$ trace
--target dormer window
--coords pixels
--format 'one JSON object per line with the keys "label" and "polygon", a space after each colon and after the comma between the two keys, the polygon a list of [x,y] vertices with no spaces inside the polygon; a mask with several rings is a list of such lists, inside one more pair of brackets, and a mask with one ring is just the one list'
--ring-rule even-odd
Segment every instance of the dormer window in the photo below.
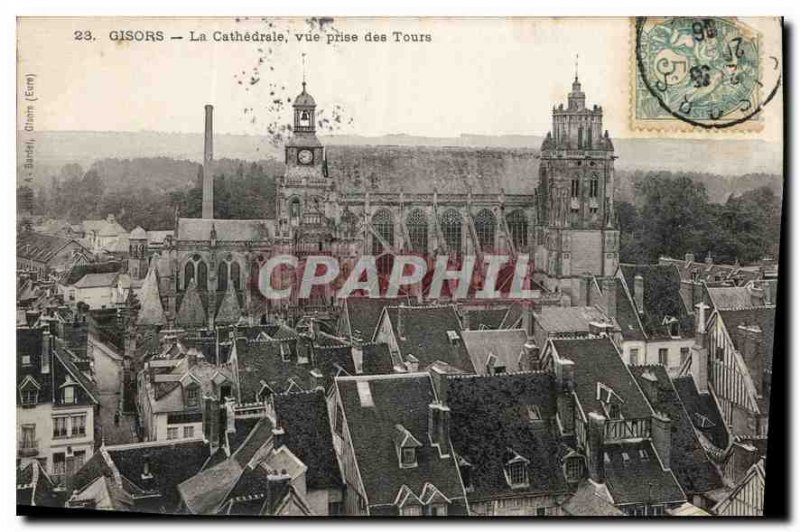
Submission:
{"label": "dormer window", "polygon": [[610,419],[622,419],[621,406],[624,402],[612,388],[598,381],[596,391],[596,398],[601,404],[607,418]]}
{"label": "dormer window", "polygon": [[196,385],[189,385],[186,390],[186,408],[191,409],[198,408],[200,403],[199,394],[199,387]]}
{"label": "dormer window", "polygon": [[531,421],[540,421],[542,418],[540,408],[536,405],[528,405],[527,408],[528,419]]}
{"label": "dormer window", "polygon": [[630,457],[628,453],[626,452],[622,452],[621,455],[623,462],[623,466],[627,467],[630,463]]}
{"label": "dormer window", "polygon": [[511,488],[520,488],[529,486],[528,470],[529,460],[519,454],[512,449],[508,448],[507,454],[510,458],[506,461],[505,470],[506,481]]}
{"label": "dormer window", "polygon": [[578,482],[583,478],[585,469],[584,458],[577,454],[571,454],[564,459],[564,472],[567,482]]}
{"label": "dormer window", "polygon": [[646,450],[645,449],[641,449],[640,448],[639,453],[640,460],[644,462],[649,461],[649,456]]}
{"label": "dormer window", "polygon": [[412,447],[406,447],[401,449],[401,467],[415,467],[417,464],[416,453],[416,449]]}
{"label": "dormer window", "polygon": [[68,376],[66,382],[61,386],[60,399],[63,404],[75,404],[77,399],[76,388],[75,382],[71,380]]}
{"label": "dormer window", "polygon": [[458,334],[455,330],[447,330],[448,341],[449,340],[451,344],[456,344],[459,340],[460,338]]}
{"label": "dormer window", "polygon": [[398,457],[399,467],[404,469],[417,467],[418,463],[417,450],[423,446],[406,428],[399,424],[395,426],[394,441]]}
{"label": "dormer window", "polygon": [[287,346],[283,343],[279,343],[280,348],[280,352],[281,358],[283,362],[290,362],[290,351]]}
{"label": "dormer window", "polygon": [[37,382],[31,377],[27,376],[19,386],[20,404],[22,406],[35,406],[38,402],[38,393],[40,388]]}

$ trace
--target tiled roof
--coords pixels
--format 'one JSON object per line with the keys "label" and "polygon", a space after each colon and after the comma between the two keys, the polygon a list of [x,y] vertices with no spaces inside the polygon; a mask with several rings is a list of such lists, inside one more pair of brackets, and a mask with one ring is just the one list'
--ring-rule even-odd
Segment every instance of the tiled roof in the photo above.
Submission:
{"label": "tiled roof", "polygon": [[235,487],[243,472],[242,466],[235,460],[230,458],[202,471],[180,483],[177,487],[183,502],[191,514],[200,515],[214,513],[224,501],[229,492]]}
{"label": "tiled roof", "polygon": [[682,376],[673,379],[673,385],[681,400],[695,428],[703,434],[713,444],[720,449],[727,449],[730,437],[720,412],[713,397],[710,393],[700,394],[692,376]]}
{"label": "tiled roof", "polygon": [[393,372],[393,365],[389,348],[387,343],[369,343],[362,346],[362,364],[361,373],[369,375],[388,374]]}
{"label": "tiled roof", "polygon": [[610,321],[604,312],[598,308],[591,306],[576,306],[572,307],[550,306],[543,306],[539,312],[535,313],[535,320],[546,332],[556,334],[586,332],[587,334],[590,330],[589,324],[593,322],[606,323]]}
{"label": "tiled roof", "polygon": [[55,486],[43,468],[39,461],[35,460],[31,462],[17,466],[16,471],[16,499],[18,505],[49,507],[56,507],[60,506],[61,499],[55,491]]}
{"label": "tiled roof", "polygon": [[[686,497],[672,473],[662,468],[650,440],[634,440],[604,444],[604,450],[609,459],[604,463],[607,487],[617,505],[642,503],[659,504],[684,502]],[[643,460],[639,451],[644,451],[648,458]],[[628,460],[624,459],[623,452],[628,456]]]}
{"label": "tiled roof", "polygon": [[109,261],[107,262],[77,264],[70,268],[65,274],[60,283],[67,286],[72,285],[78,282],[88,274],[115,273],[122,271],[122,263],[117,261]]}
{"label": "tiled roof", "polygon": [[61,346],[57,342],[54,346],[53,352],[54,356],[54,362],[60,363],[64,367],[68,373],[79,385],[87,395],[90,401],[95,404],[99,403],[97,387],[95,383],[85,374],[81,371],[73,361],[73,356],[71,356],[68,350]]}
{"label": "tiled roof", "polygon": [[631,367],[631,371],[635,376],[652,407],[658,412],[666,415],[671,420],[671,438],[670,467],[684,491],[691,494],[699,494],[722,486],[722,480],[718,471],[710,461],[695,432],[690,418],[664,367],[659,365]]}
{"label": "tiled roof", "polygon": [[[442,361],[466,371],[474,371],[474,367],[461,337],[461,324],[454,307],[450,304],[441,306],[411,306],[387,307],[386,310],[391,320],[401,357],[406,361],[408,355],[413,355],[419,362],[420,370],[436,361]],[[453,331],[458,338],[454,342],[449,339],[448,331]]]}
{"label": "tiled roof", "polygon": [[344,311],[347,315],[349,322],[349,331],[339,331],[343,334],[348,334],[364,342],[368,342],[372,340],[375,330],[378,325],[383,308],[390,305],[397,305],[401,303],[408,303],[408,298],[396,298],[392,299],[384,298],[352,297],[345,300]]}
{"label": "tiled roof", "polygon": [[497,359],[495,366],[503,366],[506,371],[519,371],[526,368],[520,366],[520,356],[527,341],[527,333],[522,329],[505,329],[499,330],[485,329],[483,330],[470,330],[462,331],[461,335],[474,367],[480,373],[485,373],[488,357],[493,354]]}
{"label": "tiled roof", "polygon": [[618,517],[626,515],[614,505],[604,484],[597,484],[592,481],[587,479],[580,484],[575,492],[561,507],[566,514],[571,516],[588,517]]}
{"label": "tiled roof", "polygon": [[598,397],[598,385],[600,384],[611,389],[623,401],[620,407],[621,414],[628,419],[637,419],[650,417],[652,412],[646,400],[610,338],[603,338],[559,339],[550,340],[562,359],[569,359],[575,363],[574,375],[575,383],[575,391],[584,413],[595,412],[605,416],[606,414]]}
{"label": "tiled roof", "polygon": [[[430,444],[427,436],[429,412],[428,405],[436,400],[429,375],[419,373],[405,375],[348,377],[336,379],[335,383],[341,398],[348,431],[351,436],[358,469],[370,505],[392,505],[401,487],[405,485],[417,494],[421,493],[426,483],[431,483],[448,498],[464,498],[464,493],[453,456],[441,458],[438,449]],[[424,445],[417,450],[417,467],[401,468],[392,437],[399,423]],[[359,388],[369,388],[373,406],[362,406]]]}
{"label": "tiled roof", "polygon": [[678,268],[682,280],[689,281],[703,281],[712,282],[726,280],[733,280],[740,284],[763,277],[759,267],[743,267],[735,265],[720,264],[691,261],[661,257],[658,264],[666,264],[673,265]]}
{"label": "tiled roof", "polygon": [[634,341],[644,341],[645,337],[639,317],[638,313],[634,306],[633,301],[626,296],[624,284],[621,279],[615,277],[615,293],[616,299],[615,310],[616,308],[615,319],[619,326],[624,339]]}
{"label": "tiled roof", "polygon": [[[557,431],[553,421],[556,413],[556,393],[551,373],[522,372],[487,376],[456,376],[447,378],[447,404],[451,410],[451,440],[456,453],[470,464],[470,476],[473,489],[469,498],[478,500],[525,494],[556,494],[568,492],[568,488],[559,462]],[[529,461],[528,466],[529,487],[513,489],[507,484],[504,469],[509,448]],[[531,421],[530,407],[537,411],[542,420]]]}
{"label": "tiled roof", "polygon": [[[177,509],[180,498],[177,488],[180,483],[196,474],[202,467],[209,455],[209,446],[201,440],[184,440],[177,442],[154,442],[105,447],[105,451],[121,477],[129,483],[125,490],[135,489],[160,495],[151,511],[156,510],[173,514]],[[147,462],[152,478],[142,478],[145,462]],[[148,499],[143,499],[142,504],[149,505]]]}
{"label": "tiled roof", "polygon": [[464,311],[468,316],[470,329],[479,330],[482,328],[495,329],[500,329],[504,319],[508,313],[510,307],[495,307],[497,308],[473,309],[467,309]]}
{"label": "tiled roof", "polygon": [[679,323],[679,331],[682,336],[691,336],[694,329],[694,319],[689,313],[680,295],[681,279],[678,269],[673,265],[637,265],[621,264],[620,268],[629,292],[632,298],[636,299],[635,288],[635,276],[640,275],[643,280],[643,297],[644,311],[641,315],[642,324],[648,336],[653,337],[669,337],[669,329],[664,323],[665,318],[671,317],[677,319]]}
{"label": "tiled roof", "polygon": [[[289,389],[293,381],[303,389],[308,389],[310,380],[311,364],[298,364],[296,341],[258,340],[249,341],[239,337],[236,341],[237,372],[239,387],[239,399],[244,402],[254,401],[265,383],[275,393],[280,393]],[[281,344],[289,360],[284,362],[281,355]]]}
{"label": "tiled roof", "polygon": [[120,273],[114,272],[112,273],[88,273],[81,278],[74,286],[77,288],[86,288],[109,287],[114,286]]}
{"label": "tiled roof", "polygon": [[323,374],[326,390],[334,377],[338,375],[355,375],[356,371],[355,364],[351,352],[352,348],[348,345],[338,345],[334,346],[314,346],[315,358],[315,367]]}
{"label": "tiled roof", "polygon": [[41,262],[46,262],[53,258],[56,254],[69,244],[74,243],[79,245],[76,241],[56,236],[30,231],[20,231],[17,236],[17,241],[16,256],[20,258],[35,260]]}
{"label": "tiled roof", "polygon": [[498,195],[502,189],[506,194],[533,194],[534,182],[526,177],[538,175],[537,150],[531,149],[402,146],[391,145],[369,146],[327,146],[326,153],[330,177],[336,181],[338,190],[348,194],[369,191],[384,193],[432,193],[436,191],[440,194],[487,194]]}
{"label": "tiled roof", "polygon": [[207,219],[179,218],[176,233],[176,241],[210,241],[212,227],[215,229],[217,242],[250,242],[261,243],[268,242],[274,234],[274,220],[246,220],[224,219]]}
{"label": "tiled roof", "polygon": [[342,488],[342,480],[332,441],[331,429],[324,392],[319,389],[307,392],[279,394],[274,396],[274,404],[278,425],[285,431],[284,443],[308,468],[306,475],[306,483],[310,489]]}
{"label": "tiled roof", "polygon": [[217,311],[215,319],[215,323],[224,324],[237,323],[241,316],[241,310],[236,292],[235,292],[232,284],[229,284],[227,289]]}
{"label": "tiled roof", "polygon": [[710,286],[706,289],[714,307],[719,309],[740,308],[745,308],[753,306],[753,298],[749,289],[745,287],[714,287]]}

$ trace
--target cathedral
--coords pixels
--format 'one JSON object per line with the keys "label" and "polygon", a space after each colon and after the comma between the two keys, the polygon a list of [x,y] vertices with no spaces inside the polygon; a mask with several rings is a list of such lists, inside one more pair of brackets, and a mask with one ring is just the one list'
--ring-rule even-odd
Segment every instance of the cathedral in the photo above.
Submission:
{"label": "cathedral", "polygon": [[259,220],[213,219],[213,107],[206,106],[203,175],[203,218],[177,218],[174,232],[155,253],[148,247],[145,235],[130,234],[129,272],[142,283],[140,321],[142,325],[204,327],[236,322],[243,317],[258,320],[270,312],[270,304],[261,298],[257,289],[259,268],[273,255],[287,253],[300,257],[318,254],[334,255],[345,265],[366,254],[376,256],[379,269],[390,267],[394,255],[411,253],[427,257],[446,254],[456,258],[466,255],[499,254],[515,258],[522,254],[529,255],[535,280],[545,292],[559,293],[577,303],[581,278],[587,275],[610,276],[617,270],[619,237],[614,209],[614,147],[602,123],[602,107],[586,107],[586,97],[576,76],[566,102],[552,109],[552,130],[546,135],[538,152],[534,149],[397,146],[324,146],[316,134],[316,103],[303,81],[302,90],[293,103],[293,135],[284,146],[285,173],[277,180],[276,218]]}

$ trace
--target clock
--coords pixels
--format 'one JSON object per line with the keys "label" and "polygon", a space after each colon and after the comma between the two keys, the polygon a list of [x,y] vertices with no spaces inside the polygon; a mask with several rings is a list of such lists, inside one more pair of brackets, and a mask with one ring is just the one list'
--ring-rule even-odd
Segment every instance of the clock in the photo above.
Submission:
{"label": "clock", "polygon": [[312,163],[314,158],[311,150],[307,149],[303,149],[298,152],[298,162],[303,165],[308,165]]}

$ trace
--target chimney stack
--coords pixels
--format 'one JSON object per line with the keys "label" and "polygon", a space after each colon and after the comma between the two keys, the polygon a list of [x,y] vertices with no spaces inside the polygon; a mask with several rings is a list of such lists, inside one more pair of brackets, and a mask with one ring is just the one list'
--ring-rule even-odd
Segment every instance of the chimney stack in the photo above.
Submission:
{"label": "chimney stack", "polygon": [[592,481],[598,484],[603,484],[605,481],[604,458],[604,443],[606,418],[600,414],[591,411],[588,415],[588,425],[587,430],[588,434],[587,441],[587,449],[589,476]]}
{"label": "chimney stack", "polygon": [[449,438],[450,412],[450,408],[439,402],[429,403],[429,437],[432,444],[439,446],[440,454],[449,454],[448,444]]}
{"label": "chimney stack", "polygon": [[574,375],[574,369],[575,365],[573,361],[565,359],[557,358],[554,362],[555,377],[557,394],[557,410],[559,418],[565,431],[569,433],[573,431],[574,427],[574,406],[573,393],[575,384]]}
{"label": "chimney stack", "polygon": [[696,262],[695,261],[695,256],[694,254],[690,252],[685,254],[685,262],[690,263]]}
{"label": "chimney stack", "polygon": [[671,420],[665,415],[657,412],[652,416],[651,431],[652,443],[662,463],[666,469],[670,469],[671,441]]}
{"label": "chimney stack", "polygon": [[605,310],[610,319],[616,318],[617,311],[616,304],[617,296],[616,298],[617,285],[616,278],[612,277],[607,277],[602,280],[602,288]]}
{"label": "chimney stack", "polygon": [[202,213],[202,218],[207,219],[213,219],[214,215],[214,182],[212,165],[213,159],[213,105],[205,105],[204,154],[202,172],[203,176]]}
{"label": "chimney stack", "polygon": [[634,278],[634,296],[635,304],[639,313],[643,313],[644,309],[643,297],[644,295],[644,281],[641,275],[637,274]]}
{"label": "chimney stack", "polygon": [[696,305],[696,328],[695,345],[691,348],[692,353],[691,372],[697,388],[700,393],[708,393],[708,351],[706,345],[706,310],[711,307],[702,302]]}

